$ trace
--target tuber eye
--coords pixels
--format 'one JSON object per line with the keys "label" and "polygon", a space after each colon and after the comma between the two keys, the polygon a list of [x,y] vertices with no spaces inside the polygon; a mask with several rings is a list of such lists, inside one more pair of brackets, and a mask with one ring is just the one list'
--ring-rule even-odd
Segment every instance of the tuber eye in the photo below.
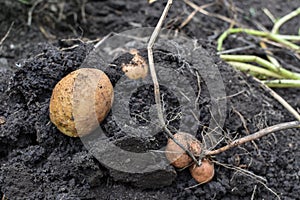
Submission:
{"label": "tuber eye", "polygon": [[86,135],[98,127],[99,123],[102,122],[111,108],[113,100],[113,87],[109,79],[105,73],[100,70],[92,68],[81,68],[69,74],[58,82],[53,90],[49,106],[50,112],[50,120],[61,132],[69,136],[74,137],[82,136]]}
{"label": "tuber eye", "polygon": [[210,181],[213,178],[214,174],[214,167],[213,163],[209,160],[205,158],[202,161],[200,166],[196,166],[198,165],[194,163],[189,169],[192,176],[197,182],[203,184],[201,183],[206,183]]}
{"label": "tuber eye", "polygon": [[[171,139],[168,139],[168,143],[165,150],[165,154],[167,158],[173,166],[178,168],[182,168],[186,167],[190,165],[192,161],[192,157],[188,156],[186,152]],[[180,143],[194,155],[199,156],[201,152],[201,145],[199,141],[193,136],[188,133],[180,132],[175,134],[174,135],[174,139]]]}

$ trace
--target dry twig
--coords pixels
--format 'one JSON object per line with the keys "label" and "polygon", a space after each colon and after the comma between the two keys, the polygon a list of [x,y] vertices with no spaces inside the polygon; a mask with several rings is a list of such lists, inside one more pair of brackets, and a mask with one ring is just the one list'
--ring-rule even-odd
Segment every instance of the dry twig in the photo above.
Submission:
{"label": "dry twig", "polygon": [[207,11],[201,7],[192,2],[188,0],[184,0],[185,3],[194,9],[203,14],[209,16],[217,18],[222,20],[231,24],[235,24],[236,25],[241,26],[240,24],[232,19],[229,18],[222,15],[217,14],[215,13],[211,13]]}
{"label": "dry twig", "polygon": [[[197,12],[198,12],[199,9],[195,9],[197,8],[195,7],[193,12],[183,21],[179,28],[180,29],[181,29],[189,23]],[[204,9],[213,5],[215,4],[213,3],[209,3],[211,4],[206,4],[202,6],[198,7],[201,9]]]}
{"label": "dry twig", "polygon": [[30,26],[31,26],[32,18],[32,14],[35,8],[39,3],[43,2],[43,0],[38,0],[34,2],[33,6],[29,9],[28,16],[27,25]]}
{"label": "dry twig", "polygon": [[168,13],[168,11],[172,4],[173,0],[168,0],[167,4],[160,18],[158,23],[155,28],[149,40],[147,48],[148,52],[149,67],[154,86],[154,90],[155,100],[157,111],[159,122],[161,126],[170,138],[179,146],[192,158],[194,162],[199,164],[199,162],[191,152],[185,148],[182,144],[177,141],[176,140],[171,132],[168,128],[166,124],[164,119],[160,96],[160,90],[158,81],[154,65],[153,52],[152,48],[157,38],[162,27],[162,25]]}
{"label": "dry twig", "polygon": [[287,102],[279,95],[274,91],[266,85],[261,81],[255,78],[254,79],[260,83],[261,87],[265,90],[279,102],[280,102],[280,104],[284,107],[299,121],[300,121],[300,114]]}
{"label": "dry twig", "polygon": [[242,138],[237,139],[233,141],[227,145],[215,150],[208,151],[207,150],[205,154],[208,155],[215,155],[223,152],[232,148],[253,140],[258,139],[271,133],[275,133],[274,132],[292,128],[300,128],[300,121],[294,121],[290,122],[287,122],[283,123],[268,127],[250,135],[248,135]]}
{"label": "dry twig", "polygon": [[88,0],[83,0],[81,7],[81,13],[82,19],[84,24],[87,23],[86,15],[85,8],[87,1]]}
{"label": "dry twig", "polygon": [[8,36],[11,31],[12,28],[14,24],[14,22],[12,22],[8,30],[4,36],[1,40],[0,42],[0,46],[1,46]]}

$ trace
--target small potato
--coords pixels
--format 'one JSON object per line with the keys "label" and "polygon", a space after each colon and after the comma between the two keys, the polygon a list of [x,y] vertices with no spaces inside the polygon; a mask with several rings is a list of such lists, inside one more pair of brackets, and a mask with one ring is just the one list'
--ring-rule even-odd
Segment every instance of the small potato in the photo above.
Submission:
{"label": "small potato", "polygon": [[[178,168],[182,168],[186,167],[192,162],[192,158],[179,146],[171,139],[168,139],[168,143],[165,150],[165,155],[172,165]],[[180,143],[194,155],[199,156],[201,152],[201,145],[199,141],[193,136],[188,133],[180,132],[175,134],[174,133],[174,138]]]}
{"label": "small potato", "polygon": [[204,158],[202,161],[200,166],[198,166],[195,164],[191,165],[189,169],[192,176],[197,182],[202,184],[205,183],[209,182],[213,177],[214,175],[214,166],[212,162],[207,159]]}
{"label": "small potato", "polygon": [[147,76],[148,72],[148,65],[146,60],[141,56],[137,50],[133,49],[129,52],[134,56],[130,63],[125,64],[123,63],[121,67],[122,67],[122,70],[129,79],[138,80],[136,79],[144,78]]}
{"label": "small potato", "polygon": [[49,111],[50,109],[50,118],[53,124],[63,133],[69,136],[74,137],[82,136],[86,135],[98,127],[100,122],[105,118],[111,108],[113,100],[113,87],[109,79],[105,73],[100,70],[92,68],[81,68],[69,74],[58,82],[53,90],[50,102]]}

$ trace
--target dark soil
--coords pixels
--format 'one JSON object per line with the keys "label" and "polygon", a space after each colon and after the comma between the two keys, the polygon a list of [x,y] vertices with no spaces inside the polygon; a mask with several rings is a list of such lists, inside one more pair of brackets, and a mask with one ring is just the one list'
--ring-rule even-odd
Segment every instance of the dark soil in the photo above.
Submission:
{"label": "dark soil", "polygon": [[[119,32],[139,27],[155,26],[165,4],[159,1],[150,5],[145,1],[79,1],[70,2],[47,1],[37,4],[32,14],[31,26],[27,25],[28,12],[32,6],[15,1],[0,1],[0,41],[13,21],[13,28],[0,48],[0,117],[6,121],[0,125],[0,195],[5,199],[230,199],[276,199],[274,192],[283,199],[299,199],[300,191],[300,169],[299,130],[292,129],[267,136],[254,142],[246,144],[217,155],[213,160],[223,164],[215,164],[216,173],[212,181],[194,188],[185,189],[196,184],[187,170],[179,171],[170,166],[148,173],[126,173],[115,170],[98,161],[87,149],[79,138],[71,138],[60,133],[49,120],[49,102],[53,88],[60,79],[72,71],[78,69],[92,50],[94,44],[86,41],[106,36],[109,32]],[[198,61],[214,64],[218,67],[225,85],[227,100],[226,120],[223,129],[228,139],[243,136],[268,126],[295,119],[282,106],[267,93],[250,77],[235,71],[219,59],[215,51],[216,37],[230,26],[221,20],[198,13],[194,17],[189,24],[180,31],[191,37],[199,40],[202,54]],[[239,8],[237,21],[255,29],[258,22],[268,29],[272,28],[272,23],[263,13],[261,8],[267,8],[277,17],[283,16],[300,6],[299,2],[274,0],[260,1],[233,1],[234,5]],[[166,139],[161,132],[152,137],[148,136],[129,134],[116,125],[111,112],[101,126],[105,130],[108,141],[116,144],[121,148],[135,152],[143,152],[158,149],[166,144]],[[151,107],[154,103],[152,84],[139,88],[129,101],[131,118],[141,125],[147,124]],[[187,76],[195,92],[198,92],[196,75],[185,66],[179,55],[157,49],[154,53],[155,62],[176,69]],[[200,121],[196,137],[202,140],[202,132],[208,124],[211,117],[209,110],[213,105],[209,96],[205,82],[201,80]],[[193,10],[182,1],[175,0],[167,20],[165,27],[176,29]],[[180,110],[178,101],[169,89],[161,87],[170,120]],[[132,58],[131,54],[125,53],[113,62],[117,67],[108,68],[107,73],[114,85],[123,74],[118,67],[124,62],[129,62]],[[300,109],[299,89],[275,90],[290,102],[293,107]],[[207,10],[230,17],[234,16],[226,1],[218,1],[215,5]],[[279,52],[275,55],[285,60],[291,69],[299,72],[299,61],[286,52]],[[299,18],[295,18],[281,28],[283,34],[296,34],[299,27]],[[225,44],[228,49],[236,44],[244,45],[240,37],[235,44],[232,37]],[[266,180],[236,171],[231,167],[240,167]],[[180,120],[168,124],[173,132],[178,128]],[[104,145],[95,149],[107,153]],[[141,49],[141,54],[147,59],[145,50]],[[137,117],[133,114],[141,114],[143,118]],[[253,53],[252,49],[244,53]],[[166,162],[162,157],[160,163]],[[224,140],[219,146],[225,145]],[[81,8],[85,8],[84,15]]]}

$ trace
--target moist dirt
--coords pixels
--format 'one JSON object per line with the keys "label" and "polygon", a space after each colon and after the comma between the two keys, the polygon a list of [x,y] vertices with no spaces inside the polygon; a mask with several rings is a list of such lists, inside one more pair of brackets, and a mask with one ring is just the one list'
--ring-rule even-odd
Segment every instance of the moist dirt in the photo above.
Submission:
{"label": "moist dirt", "polygon": [[[25,4],[17,1],[0,1],[0,37],[4,36],[9,27],[14,23],[8,36],[0,47],[0,170],[0,194],[3,199],[171,199],[277,199],[298,199],[300,192],[300,169],[299,130],[291,129],[273,134],[222,153],[212,158],[215,162],[215,177],[208,183],[192,188],[196,183],[189,173],[188,169],[180,171],[171,166],[149,173],[134,174],[121,172],[104,165],[92,156],[79,138],[71,138],[60,133],[49,120],[49,103],[52,91],[55,85],[61,78],[80,67],[93,48],[92,40],[101,38],[112,32],[119,32],[135,28],[155,26],[165,4],[159,1],[150,5],[145,1],[90,1],[69,2],[47,1],[37,4],[32,13],[30,27],[28,23],[28,12],[34,3]],[[251,77],[236,71],[219,59],[215,49],[217,36],[228,28],[228,24],[216,18],[197,13],[187,26],[179,30],[192,38],[197,39],[203,53],[199,61],[208,61],[219,68],[225,87],[227,106],[225,123],[222,128],[226,137],[218,146],[224,145],[231,139],[244,136],[271,125],[295,119]],[[145,152],[159,149],[165,145],[167,140],[162,131],[153,136],[128,134],[119,127],[110,113],[101,125],[109,141],[126,150],[136,152]],[[267,8],[278,18],[296,9],[300,4],[296,1],[254,1],[232,1],[238,9],[238,21],[250,27],[256,27],[258,23],[271,30],[272,23],[263,13],[261,8]],[[138,88],[129,101],[130,117],[141,126],[147,124],[151,107],[154,103],[153,86],[149,84]],[[154,49],[154,62],[177,70],[188,78],[195,93],[199,92],[197,77],[183,62],[180,56],[171,52]],[[202,139],[202,134],[211,119],[210,109],[212,104],[205,81],[200,81],[201,93],[197,103],[199,104],[199,122],[196,137]],[[176,29],[193,10],[182,1],[174,1],[165,25],[166,28]],[[131,54],[125,53],[113,62],[112,66],[105,71],[114,85],[124,74],[121,69],[122,63],[128,63],[132,58]],[[165,106],[170,122],[180,110],[180,103],[167,88],[162,87]],[[296,109],[300,108],[299,89],[277,89],[276,91],[286,99]],[[232,17],[232,10],[225,6],[228,1],[217,1],[215,5],[209,8],[210,12]],[[277,51],[277,56],[287,59],[287,66],[299,72],[299,60],[284,52]],[[299,18],[295,18],[282,27],[282,32],[286,34],[295,34],[299,25]],[[227,49],[244,42],[239,38],[235,44],[231,37],[224,45]],[[173,120],[169,125],[173,132],[179,127],[180,121]],[[142,56],[147,59],[146,49],[139,49]],[[237,166],[253,174],[235,169]],[[253,49],[244,53],[253,53]],[[105,146],[99,150],[105,152]],[[203,4],[215,1],[204,1]]]}

